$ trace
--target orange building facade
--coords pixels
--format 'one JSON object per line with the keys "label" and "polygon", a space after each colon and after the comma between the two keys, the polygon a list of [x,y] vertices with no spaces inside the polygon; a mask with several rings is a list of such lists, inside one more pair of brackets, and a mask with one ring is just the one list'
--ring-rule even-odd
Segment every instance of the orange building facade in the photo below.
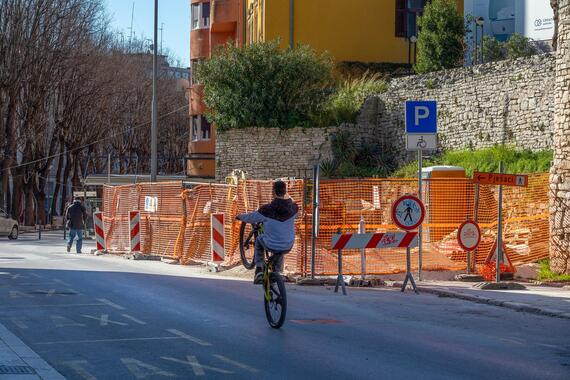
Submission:
{"label": "orange building facade", "polygon": [[[210,57],[213,50],[218,45],[224,44],[231,40],[239,44],[243,41],[243,0],[190,0],[191,14],[190,54],[191,66],[202,60]],[[187,175],[191,177],[213,177],[215,173],[215,128],[209,123],[204,115],[205,107],[203,100],[203,87],[192,78],[189,97],[190,107],[191,129],[187,170]]]}

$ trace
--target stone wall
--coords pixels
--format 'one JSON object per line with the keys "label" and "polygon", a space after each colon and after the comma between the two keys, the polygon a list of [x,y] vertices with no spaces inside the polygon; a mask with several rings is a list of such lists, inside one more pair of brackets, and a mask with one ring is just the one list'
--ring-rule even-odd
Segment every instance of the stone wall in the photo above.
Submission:
{"label": "stone wall", "polygon": [[321,128],[296,128],[289,130],[282,130],[274,128],[253,128],[231,130],[218,133],[216,144],[216,179],[221,180],[234,169],[245,170],[248,174],[248,178],[259,179],[286,177],[292,177],[303,178],[311,175],[313,166],[320,160],[324,160],[332,157],[331,139],[334,134],[344,130],[349,130],[356,136],[355,141],[358,146],[365,140],[371,138],[374,131],[374,125],[364,123],[357,125],[346,124],[339,127]]}
{"label": "stone wall", "polygon": [[550,241],[551,269],[557,272],[570,274],[570,0],[559,0],[559,21],[558,52],[556,67],[555,110],[554,137],[554,162],[551,171],[550,184],[550,210],[551,214],[550,223],[551,230],[550,235]]}
{"label": "stone wall", "polygon": [[364,141],[373,144],[379,144],[385,151],[393,153],[399,161],[406,161],[414,157],[413,153],[406,153],[404,137],[404,101],[409,100],[436,100],[438,104],[438,134],[440,149],[481,148],[503,143],[534,150],[551,149],[554,119],[555,55],[545,54],[511,61],[505,61],[415,76],[392,79],[388,92],[368,98],[358,117],[357,124],[323,129],[296,129],[285,131],[264,128],[235,130],[219,133],[216,149],[217,168],[216,177],[221,180],[233,169],[242,169],[248,171],[251,178],[271,178],[287,176],[302,177],[309,174],[316,160],[331,157],[331,136],[340,130],[349,130],[358,145]]}
{"label": "stone wall", "polygon": [[388,92],[378,96],[378,127],[385,149],[398,149],[401,154],[405,153],[404,128],[404,101],[409,100],[436,100],[438,104],[438,138],[440,149],[483,148],[503,143],[534,150],[548,149],[552,148],[552,137],[554,105],[554,81],[555,59],[550,53],[522,59],[485,64],[469,68],[457,69],[395,79],[391,82]]}

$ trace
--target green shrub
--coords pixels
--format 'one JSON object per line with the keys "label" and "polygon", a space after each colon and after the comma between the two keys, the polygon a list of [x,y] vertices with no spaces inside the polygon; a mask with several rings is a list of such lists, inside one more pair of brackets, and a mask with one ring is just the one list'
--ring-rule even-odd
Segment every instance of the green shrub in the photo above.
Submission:
{"label": "green shrub", "polygon": [[416,72],[423,73],[435,71],[443,69],[456,67],[460,65],[463,57],[463,41],[466,29],[465,30],[464,19],[457,9],[456,0],[433,0],[425,6],[423,15],[419,19],[420,32],[418,36],[417,47],[417,62],[414,67]]}
{"label": "green shrub", "polygon": [[494,36],[489,36],[487,35],[483,37],[482,47],[483,51],[483,56],[484,62],[492,62],[506,59],[506,54],[503,43],[497,40]]}
{"label": "green shrub", "polygon": [[204,85],[204,101],[208,108],[207,116],[210,121],[216,124],[219,130],[252,127],[268,127],[291,128],[299,126],[305,127],[312,126],[315,116],[322,112],[327,97],[325,89],[331,84],[333,62],[328,55],[317,53],[305,45],[283,50],[279,48],[279,41],[254,43],[243,47],[236,47],[233,43],[217,48],[211,58],[200,63],[194,69],[195,78]]}
{"label": "green shrub", "polygon": [[325,110],[321,124],[328,125],[339,125],[343,123],[354,123],[359,112],[367,97],[375,94],[384,93],[387,89],[387,82],[381,78],[379,74],[371,74],[367,72],[360,77],[346,79],[340,82],[335,91],[330,97]]}
{"label": "green shrub", "polygon": [[[499,172],[499,162],[503,160],[506,173],[541,173],[548,172],[553,155],[552,151],[548,150],[536,152],[528,150],[518,150],[510,146],[498,146],[476,150],[471,150],[449,151],[440,156],[434,157],[429,160],[424,161],[424,167],[439,165],[447,165],[463,167],[466,171],[467,175],[471,177],[474,171],[489,172]],[[392,175],[399,178],[408,178],[417,177],[417,161],[403,165],[397,169]]]}
{"label": "green shrub", "polygon": [[509,37],[509,39],[505,42],[506,56],[510,59],[514,59],[522,57],[526,57],[537,54],[538,52],[537,48],[535,47],[530,39],[520,34],[516,33]]}
{"label": "green shrub", "polygon": [[545,281],[570,281],[570,275],[566,274],[559,274],[554,272],[550,269],[549,260],[547,259],[539,262],[540,268],[538,275],[538,280]]}

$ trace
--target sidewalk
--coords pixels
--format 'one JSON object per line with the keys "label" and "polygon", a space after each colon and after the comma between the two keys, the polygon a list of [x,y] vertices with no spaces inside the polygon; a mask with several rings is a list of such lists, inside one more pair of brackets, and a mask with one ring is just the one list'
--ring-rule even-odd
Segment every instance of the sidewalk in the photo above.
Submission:
{"label": "sidewalk", "polygon": [[[461,299],[473,302],[508,308],[518,311],[554,317],[570,319],[570,288],[560,288],[552,287],[527,285],[525,282],[526,290],[483,290],[474,287],[475,283],[452,281],[424,281],[416,283],[420,292],[430,293],[435,294],[441,297],[448,297]],[[402,281],[397,281],[392,284],[395,287],[401,287]]]}
{"label": "sidewalk", "polygon": [[40,357],[0,323],[0,380],[4,379],[21,380],[35,380],[39,379],[48,380],[61,380],[65,378],[61,375]]}

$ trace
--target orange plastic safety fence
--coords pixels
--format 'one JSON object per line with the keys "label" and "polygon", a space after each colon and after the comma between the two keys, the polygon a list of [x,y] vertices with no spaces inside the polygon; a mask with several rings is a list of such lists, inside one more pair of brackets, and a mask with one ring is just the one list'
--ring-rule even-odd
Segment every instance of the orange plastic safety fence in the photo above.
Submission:
{"label": "orange plastic safety fence", "polygon": [[[250,212],[271,201],[271,181],[246,180],[235,185],[221,184],[195,184],[184,190],[181,183],[144,184],[112,187],[104,187],[104,217],[107,235],[107,249],[116,252],[129,251],[128,211],[141,210],[141,239],[143,252],[180,259],[181,264],[210,261],[210,214],[222,212],[225,216],[225,265],[239,264],[239,223],[234,219],[239,213]],[[479,248],[471,257],[480,268],[485,262],[497,237],[498,190],[496,186],[477,186],[467,179],[432,179],[423,181],[423,200],[426,207],[426,218],[424,222],[422,264],[423,270],[451,270],[466,269],[467,255],[457,243],[457,231],[460,224],[467,219],[478,220],[482,231],[482,240]],[[323,180],[320,185],[319,232],[315,247],[315,275],[333,275],[337,273],[337,253],[330,250],[331,238],[338,230],[357,232],[360,220],[364,220],[366,232],[378,231],[382,232],[398,230],[391,220],[391,204],[403,194],[417,194],[418,184],[416,179],[360,179],[356,180]],[[528,188],[504,187],[503,207],[504,239],[509,257],[515,265],[537,261],[548,256],[548,174],[530,175]],[[294,248],[286,258],[285,271],[306,275],[311,271],[311,220],[312,214],[311,181],[291,180],[288,184],[290,196],[299,204],[300,210],[296,225],[297,237]],[[382,274],[405,271],[405,250],[401,249],[365,250],[366,274]],[[361,274],[361,254],[359,250],[343,251],[343,267],[345,274]],[[145,197],[158,197],[157,212],[144,211]],[[412,269],[416,270],[418,263],[418,248],[412,250]]]}

